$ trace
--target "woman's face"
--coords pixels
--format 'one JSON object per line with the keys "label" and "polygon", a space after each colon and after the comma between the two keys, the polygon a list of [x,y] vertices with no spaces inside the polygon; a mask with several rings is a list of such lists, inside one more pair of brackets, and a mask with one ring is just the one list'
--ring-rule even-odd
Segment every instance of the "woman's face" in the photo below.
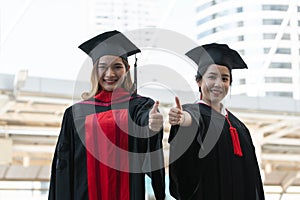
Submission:
{"label": "woman's face", "polygon": [[202,77],[202,79],[197,82],[199,87],[201,87],[202,100],[209,104],[210,105],[215,104],[219,104],[227,94],[230,84],[230,74],[229,69],[225,66],[215,64],[211,64],[208,68]]}
{"label": "woman's face", "polygon": [[98,66],[99,83],[102,89],[108,91],[112,91],[116,88],[120,86],[124,80],[124,78],[126,75],[126,68],[121,58],[117,56],[107,55],[100,57],[97,68]]}

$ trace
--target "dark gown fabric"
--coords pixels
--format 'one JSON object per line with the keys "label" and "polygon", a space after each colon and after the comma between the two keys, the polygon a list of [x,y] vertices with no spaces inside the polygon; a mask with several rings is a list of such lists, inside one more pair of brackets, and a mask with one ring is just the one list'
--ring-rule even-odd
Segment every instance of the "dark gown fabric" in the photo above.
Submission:
{"label": "dark gown fabric", "polygon": [[189,104],[183,105],[183,109],[191,114],[192,118],[192,125],[188,127],[172,126],[169,137],[170,149],[170,163],[169,167],[170,187],[170,192],[172,196],[178,200],[264,200],[264,192],[254,147],[250,134],[246,126],[231,113],[228,110],[228,118],[232,124],[237,130],[243,156],[235,156],[232,141],[229,130],[229,124],[225,117],[207,105],[199,103],[197,104]]}
{"label": "dark gown fabric", "polygon": [[[152,179],[152,185],[156,199],[165,199],[165,178],[163,154],[162,149],[162,142],[163,132],[154,133],[148,127],[148,119],[149,111],[155,103],[152,99],[137,95],[131,96],[126,92],[121,90],[114,94],[107,92],[101,92],[93,98],[73,105],[65,111],[59,136],[54,155],[51,172],[49,195],[48,200],[88,200],[141,200],[145,199],[145,173]],[[146,154],[151,152],[158,152],[155,154]],[[156,166],[162,166],[160,169]]]}

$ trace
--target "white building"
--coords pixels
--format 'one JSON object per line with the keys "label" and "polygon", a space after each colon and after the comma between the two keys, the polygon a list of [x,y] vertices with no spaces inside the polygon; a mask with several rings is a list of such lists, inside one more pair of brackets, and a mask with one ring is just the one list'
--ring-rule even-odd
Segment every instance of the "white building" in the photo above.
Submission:
{"label": "white building", "polygon": [[84,12],[86,17],[83,22],[84,25],[88,33],[93,33],[98,34],[109,30],[116,29],[120,31],[126,31],[141,28],[150,28],[155,26],[157,22],[158,18],[157,7],[158,6],[157,1],[145,0],[147,1],[128,0],[130,1],[114,0],[109,1],[105,0],[88,0],[86,1],[82,1]]}
{"label": "white building", "polygon": [[199,44],[204,44],[213,42],[222,43],[227,43],[230,47],[239,51],[248,65],[249,70],[235,70],[236,77],[233,84],[235,85],[232,89],[232,94],[244,94],[250,96],[272,96],[291,97],[295,99],[300,99],[300,70],[299,65],[300,57],[299,53],[300,23],[300,0],[287,1],[275,0],[244,1],[232,0],[198,0],[196,4],[197,19],[197,40]]}

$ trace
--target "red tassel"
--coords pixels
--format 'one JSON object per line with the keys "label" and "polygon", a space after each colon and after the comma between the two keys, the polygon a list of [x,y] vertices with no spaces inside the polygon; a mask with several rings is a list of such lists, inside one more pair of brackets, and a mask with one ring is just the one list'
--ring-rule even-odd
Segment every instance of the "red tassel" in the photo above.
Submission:
{"label": "red tassel", "polygon": [[240,144],[238,133],[236,129],[237,128],[234,128],[231,124],[230,119],[229,121],[228,115],[225,117],[230,127],[230,133],[233,145],[234,153],[236,155],[242,157],[243,155]]}
{"label": "red tassel", "polygon": [[236,128],[235,128],[231,126],[230,127],[230,132],[232,140],[234,150],[234,154],[241,157],[242,155],[243,157],[242,151],[240,145],[240,143],[238,135]]}

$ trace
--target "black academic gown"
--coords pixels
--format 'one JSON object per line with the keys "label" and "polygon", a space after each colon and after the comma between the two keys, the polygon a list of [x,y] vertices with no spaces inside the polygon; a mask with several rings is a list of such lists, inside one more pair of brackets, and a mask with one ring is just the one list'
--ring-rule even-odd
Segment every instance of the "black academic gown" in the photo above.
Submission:
{"label": "black academic gown", "polygon": [[[156,199],[164,200],[165,194],[165,189],[162,144],[163,132],[154,133],[148,127],[148,119],[149,111],[155,102],[149,98],[143,97],[137,95],[131,96],[127,93],[122,92],[111,99],[110,95],[100,93],[94,98],[78,103],[70,107],[65,111],[61,128],[53,159],[49,193],[49,200],[132,200],[141,200],[145,199],[145,173],[152,179],[152,185]],[[146,154],[150,152],[157,152],[154,154]]]}
{"label": "black academic gown", "polygon": [[191,104],[183,105],[183,109],[191,114],[192,118],[192,125],[188,127],[172,126],[169,139],[170,147],[170,163],[169,167],[170,187],[170,192],[173,197],[179,200],[264,200],[264,193],[259,169],[254,148],[250,134],[246,126],[231,113],[228,111],[228,117],[233,127],[237,128],[241,148],[243,155],[239,156],[234,154],[233,145],[229,130],[229,124],[225,117],[207,105],[199,103],[200,104]]}

